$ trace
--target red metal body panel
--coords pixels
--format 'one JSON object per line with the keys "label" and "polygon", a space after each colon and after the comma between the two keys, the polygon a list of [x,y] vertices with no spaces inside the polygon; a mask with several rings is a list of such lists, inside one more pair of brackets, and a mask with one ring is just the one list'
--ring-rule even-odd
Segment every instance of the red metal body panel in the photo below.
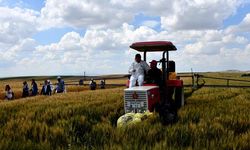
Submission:
{"label": "red metal body panel", "polygon": [[148,93],[148,109],[150,112],[154,111],[155,105],[160,102],[160,97],[159,88],[157,88],[150,90]]}
{"label": "red metal body panel", "polygon": [[159,86],[157,84],[151,83],[147,83],[143,84],[143,86]]}
{"label": "red metal body panel", "polygon": [[183,80],[167,80],[167,86],[174,87],[183,87]]}
{"label": "red metal body panel", "polygon": [[127,89],[129,87],[130,81],[128,78],[126,85]]}
{"label": "red metal body panel", "polygon": [[[183,80],[167,80],[167,82],[168,86],[175,87],[183,87]],[[155,84],[142,84],[145,86],[158,86]],[[126,87],[129,87],[130,80],[127,80]]]}

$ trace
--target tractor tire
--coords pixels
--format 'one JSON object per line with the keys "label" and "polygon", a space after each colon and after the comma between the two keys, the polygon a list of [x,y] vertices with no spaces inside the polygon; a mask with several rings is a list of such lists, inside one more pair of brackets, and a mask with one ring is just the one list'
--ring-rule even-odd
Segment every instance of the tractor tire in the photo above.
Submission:
{"label": "tractor tire", "polygon": [[156,103],[154,107],[155,112],[159,112],[160,110],[160,103]]}
{"label": "tractor tire", "polygon": [[160,119],[162,124],[164,125],[168,125],[176,123],[178,120],[177,112],[174,108],[170,108],[173,106],[168,105],[164,105],[160,107],[159,112]]}

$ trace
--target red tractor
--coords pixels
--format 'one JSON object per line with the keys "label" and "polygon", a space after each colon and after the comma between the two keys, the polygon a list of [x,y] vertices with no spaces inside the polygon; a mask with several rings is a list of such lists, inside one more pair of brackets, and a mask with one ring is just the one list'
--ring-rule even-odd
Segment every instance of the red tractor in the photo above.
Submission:
{"label": "red tractor", "polygon": [[142,86],[138,86],[130,88],[124,89],[124,103],[125,113],[133,112],[137,113],[138,112],[144,112],[148,110],[151,112],[155,110],[155,111],[159,112],[161,120],[165,123],[173,122],[177,117],[177,109],[184,105],[184,94],[183,81],[176,78],[175,67],[175,62],[169,60],[169,51],[173,51],[177,50],[175,46],[171,42],[167,41],[152,41],[150,42],[138,42],[134,43],[129,47],[143,53],[144,53],[144,61],[146,61],[146,56],[147,52],[162,52],[162,59],[157,62],[161,63],[162,77],[163,78],[159,80],[162,82],[160,86],[150,83],[146,83]]}

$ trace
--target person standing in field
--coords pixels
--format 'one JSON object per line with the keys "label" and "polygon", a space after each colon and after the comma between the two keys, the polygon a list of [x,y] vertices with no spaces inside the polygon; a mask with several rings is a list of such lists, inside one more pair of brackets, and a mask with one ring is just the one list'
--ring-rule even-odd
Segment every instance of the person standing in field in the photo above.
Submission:
{"label": "person standing in field", "polygon": [[136,54],[135,57],[135,62],[133,62],[129,68],[129,73],[131,74],[129,88],[134,87],[136,85],[136,81],[138,81],[138,85],[141,86],[143,85],[145,73],[150,69],[148,65],[145,61],[141,60],[141,56],[140,54]]}
{"label": "person standing in field", "polygon": [[105,89],[105,80],[104,79],[100,81],[100,85],[101,89]]}
{"label": "person standing in field", "polygon": [[14,99],[14,92],[12,91],[10,86],[8,85],[6,85],[5,90],[5,98],[6,100],[10,100]]}
{"label": "person standing in field", "polygon": [[93,80],[95,79],[91,79],[90,83],[89,84],[90,90],[95,90],[96,88],[96,82]]}
{"label": "person standing in field", "polygon": [[49,85],[47,79],[46,81],[45,79],[44,84],[41,91],[41,95],[49,95],[50,96],[52,92],[51,90],[50,83]]}
{"label": "person standing in field", "polygon": [[51,89],[52,92],[54,89],[52,82],[49,80],[47,80],[49,85],[50,85]]}
{"label": "person standing in field", "polygon": [[36,96],[38,92],[38,88],[37,84],[34,79],[32,79],[31,88],[31,94],[32,96]]}
{"label": "person standing in field", "polygon": [[25,80],[23,83],[23,91],[22,95],[23,99],[24,97],[28,97],[29,95],[29,89],[28,84]]}
{"label": "person standing in field", "polygon": [[65,86],[64,82],[59,75],[57,78],[58,82],[56,88],[56,93],[61,93],[65,92]]}

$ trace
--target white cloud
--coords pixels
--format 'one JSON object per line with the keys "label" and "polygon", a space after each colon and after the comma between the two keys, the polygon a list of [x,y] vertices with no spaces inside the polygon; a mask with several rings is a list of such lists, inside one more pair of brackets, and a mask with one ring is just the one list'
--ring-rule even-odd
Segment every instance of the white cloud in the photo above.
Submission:
{"label": "white cloud", "polygon": [[[79,74],[85,71],[92,73],[104,74],[117,73],[127,73],[128,67],[133,60],[134,56],[137,52],[129,49],[129,45],[136,41],[167,40],[171,41],[177,46],[178,50],[170,53],[170,58],[176,61],[178,71],[189,71],[190,68],[200,71],[217,70],[223,70],[235,68],[246,68],[250,64],[248,60],[250,56],[249,36],[238,33],[243,32],[249,32],[250,18],[250,14],[246,15],[240,24],[224,29],[221,28],[223,20],[234,14],[241,1],[231,0],[213,0],[208,2],[196,0],[189,1],[187,0],[174,1],[166,0],[159,0],[145,3],[145,1],[139,0],[103,0],[105,1],[94,0],[90,1],[86,0],[79,1],[75,0],[47,0],[44,8],[39,12],[27,9],[17,8],[0,7],[0,59],[5,61],[10,64],[7,66],[0,65],[0,73],[5,70],[5,75],[21,75],[25,73],[27,75],[48,74]],[[69,32],[63,35],[59,41],[49,44],[41,45],[32,39],[32,35],[42,30],[57,27],[64,28],[69,26],[75,28],[86,29],[85,35],[81,35],[76,32]],[[132,24],[134,17],[141,14],[150,17],[141,21],[141,26],[137,27]],[[161,23],[162,29],[155,29],[159,22],[148,19],[151,17],[161,17]],[[149,54],[149,59],[160,59],[161,54]]]}
{"label": "white cloud", "polygon": [[16,62],[16,58],[22,53],[25,52],[26,57],[30,55],[27,54],[31,54],[34,50],[34,47],[38,44],[32,39],[29,38],[21,40],[15,45],[14,45],[8,49],[4,51],[2,51],[1,57],[0,55],[1,60],[15,60]]}
{"label": "white cloud", "polygon": [[[68,33],[63,36],[60,42],[45,46],[41,46],[37,48],[37,52],[48,52],[55,55],[52,60],[44,54],[45,60],[50,60],[51,64],[62,64],[62,66],[57,68],[59,72],[65,70],[84,70],[88,72],[93,72],[101,74],[118,73],[126,73],[128,66],[133,60],[134,56],[137,52],[129,49],[130,44],[136,41],[163,40],[170,40],[177,46],[178,50],[170,53],[171,59],[176,60],[177,70],[187,71],[191,68],[202,71],[213,70],[219,70],[225,68],[230,69],[230,60],[236,61],[231,67],[236,67],[241,63],[245,63],[246,59],[246,56],[250,56],[250,54],[245,52],[247,48],[240,49],[236,47],[244,47],[249,41],[244,37],[238,36],[231,34],[230,35],[221,30],[191,31],[186,31],[168,32],[164,31],[158,32],[148,27],[143,26],[136,28],[132,25],[124,24],[122,27],[115,29],[90,29],[86,31],[85,35],[81,36],[77,33],[73,32]],[[148,61],[152,59],[160,59],[161,54],[149,54],[149,58]],[[55,50],[60,50],[60,52],[56,54]],[[237,59],[233,58],[237,55]]]}
{"label": "white cloud", "polygon": [[250,53],[250,44],[248,44],[245,49],[247,53]]}
{"label": "white cloud", "polygon": [[[176,61],[177,69],[179,71],[189,71],[190,67],[196,71],[223,70],[236,67],[242,63],[246,65],[246,61],[250,54],[250,45],[246,46],[247,42],[243,40],[239,40],[239,42],[234,42],[236,46],[228,47],[227,43],[231,43],[235,38],[244,39],[243,37],[228,35],[222,31],[213,30],[205,31],[189,31],[167,32],[165,31],[159,32],[147,27],[140,27],[136,28],[125,23],[121,28],[103,30],[91,29],[87,30],[85,35],[82,36],[75,32],[70,32],[64,35],[58,43],[41,46],[34,45],[35,51],[32,56],[25,57],[18,60],[15,67],[19,68],[15,71],[10,68],[15,74],[19,74],[18,71],[25,72],[30,75],[37,74],[80,74],[85,70],[87,74],[92,73],[99,74],[122,73],[127,73],[128,66],[133,60],[134,54],[138,52],[129,50],[129,45],[135,41],[139,41],[160,39],[164,40],[169,39],[177,46],[178,50],[170,53],[170,58]],[[160,59],[160,56],[149,54],[149,58],[148,61],[152,59]],[[243,50],[235,48],[240,45],[241,46],[245,46]],[[231,65],[230,61],[234,61],[235,63]],[[175,40],[177,36],[179,40]]]}
{"label": "white cloud", "polygon": [[228,27],[226,31],[229,33],[242,33],[246,32],[249,33],[250,29],[250,13],[248,13],[241,22],[237,25],[233,25],[229,27]]}
{"label": "white cloud", "polygon": [[125,22],[132,20],[133,15],[129,12],[126,12],[125,10],[114,7],[108,0],[101,1],[97,0],[87,1],[89,0],[84,0],[80,1],[76,0],[47,0],[44,8],[42,8],[41,13],[42,20],[44,21],[45,25],[49,27],[52,26],[61,26],[68,25],[68,26],[81,28],[86,27],[84,28],[91,27],[99,27],[97,28],[103,27],[118,26]]}
{"label": "white cloud", "polygon": [[[64,63],[67,62],[66,60],[72,60],[64,57],[69,57],[73,54],[74,54],[80,56],[85,56],[86,58],[86,55],[82,55],[88,51],[83,47],[82,46],[80,40],[81,42],[81,38],[79,34],[75,32],[69,32],[64,35],[58,43],[53,43],[49,45],[41,46],[36,47],[36,50],[35,55],[40,57],[44,61],[51,60],[52,58],[52,62],[54,60],[63,60]],[[70,54],[71,52],[72,54]],[[67,61],[69,62],[71,61]]]}
{"label": "white cloud", "polygon": [[144,0],[111,0],[111,4],[119,8],[124,9],[128,12],[132,12],[135,14],[141,13],[144,14],[151,16],[160,16],[168,14],[172,12],[173,12],[173,5],[174,1],[170,0],[158,0],[145,2]]}
{"label": "white cloud", "polygon": [[149,20],[145,21],[141,24],[148,27],[153,28],[157,27],[160,23],[157,21],[152,20]]}
{"label": "white cloud", "polygon": [[[36,43],[33,39],[29,38],[37,31],[36,29],[37,23],[36,21],[38,17],[38,13],[32,10],[26,9],[17,8],[17,7],[12,8],[4,7],[0,7],[0,56],[0,60],[7,61],[20,61],[17,59],[20,59],[23,52],[26,51],[32,53],[33,48]],[[25,53],[26,57],[29,56],[29,53]]]}
{"label": "white cloud", "polygon": [[[40,22],[42,23],[41,29],[53,27],[59,27],[68,26],[76,28],[109,28],[118,27],[125,23],[133,22],[134,17],[138,14],[142,14],[149,16],[161,17],[161,28],[168,30],[188,30],[192,29],[196,30],[213,29],[221,28],[223,21],[235,13],[238,7],[244,3],[244,0],[219,0],[207,1],[191,0],[193,1],[185,0],[174,1],[170,0],[159,0],[145,3],[145,1],[141,0],[102,0],[104,1],[94,0],[90,1],[86,0],[79,1],[75,0],[47,0],[45,6],[41,11],[41,18]],[[143,25],[151,27],[158,25],[155,21],[145,21]]]}
{"label": "white cloud", "polygon": [[222,40],[226,46],[227,45],[240,44],[246,44],[250,41],[248,39],[242,36],[237,36],[233,34],[226,34],[222,39]]}
{"label": "white cloud", "polygon": [[0,42],[13,44],[21,39],[28,38],[33,35],[36,31],[37,22],[36,21],[38,13],[34,11],[27,9],[23,9],[17,8],[17,7],[12,9],[10,8],[0,7]]}
{"label": "white cloud", "polygon": [[[202,33],[200,37],[195,39],[195,41],[193,41],[190,43],[185,45],[184,50],[184,55],[185,53],[188,55],[209,55],[207,56],[211,57],[211,55],[219,55],[226,49],[230,49],[230,50],[234,49],[238,49],[240,51],[242,51],[243,47],[250,41],[248,39],[242,36],[238,36],[233,34],[229,34],[224,31],[213,30],[210,30],[206,31],[199,31]],[[183,43],[184,42],[185,44],[185,41],[181,42]],[[241,48],[242,48],[241,50],[239,49]],[[224,58],[220,59],[223,60],[223,59]]]}
{"label": "white cloud", "polygon": [[167,14],[163,15],[162,16],[161,18],[162,28],[169,30],[169,29],[180,30],[188,30],[193,29],[197,30],[204,29],[217,29],[221,27],[224,20],[233,14],[234,14],[239,5],[243,2],[242,1],[234,0],[222,0],[204,1],[194,0],[190,1],[186,0],[183,0],[179,1],[174,1],[173,6],[172,4],[173,10],[173,11]]}
{"label": "white cloud", "polygon": [[[57,74],[61,72],[68,73],[76,74],[84,70],[88,72],[101,74],[120,73],[127,73],[127,64],[133,61],[133,56],[136,52],[131,53],[129,56],[124,53],[129,50],[129,46],[132,42],[142,40],[146,40],[155,36],[157,32],[147,27],[134,28],[133,26],[126,24],[125,23],[122,27],[115,29],[102,30],[92,29],[87,30],[85,35],[81,36],[75,32],[70,32],[65,34],[58,43],[54,43],[47,45],[41,46],[32,45],[36,52],[30,53],[33,55],[21,58],[16,62],[17,71],[22,68],[24,72],[33,74],[29,69],[31,69],[38,74],[44,73],[45,69],[47,74]],[[35,68],[31,66],[40,66]],[[16,51],[17,55],[20,52]],[[20,74],[19,73],[15,71],[16,74]]]}

